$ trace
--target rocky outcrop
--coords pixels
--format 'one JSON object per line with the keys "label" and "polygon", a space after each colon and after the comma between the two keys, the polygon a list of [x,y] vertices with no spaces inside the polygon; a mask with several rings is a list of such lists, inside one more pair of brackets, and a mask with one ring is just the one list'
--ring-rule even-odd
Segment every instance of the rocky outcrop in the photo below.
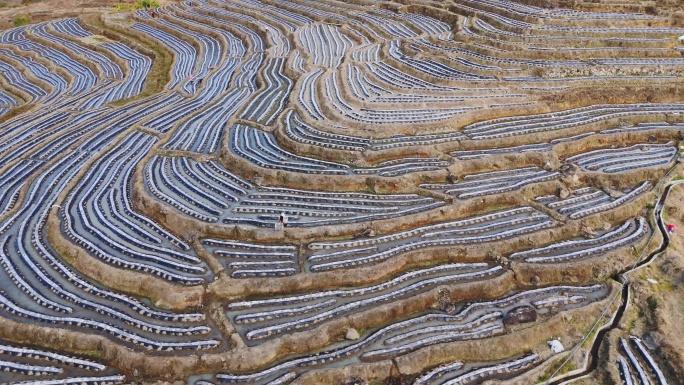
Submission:
{"label": "rocky outcrop", "polygon": [[537,319],[537,313],[534,307],[525,305],[517,307],[509,311],[504,317],[504,325],[511,326],[526,323],[535,322]]}

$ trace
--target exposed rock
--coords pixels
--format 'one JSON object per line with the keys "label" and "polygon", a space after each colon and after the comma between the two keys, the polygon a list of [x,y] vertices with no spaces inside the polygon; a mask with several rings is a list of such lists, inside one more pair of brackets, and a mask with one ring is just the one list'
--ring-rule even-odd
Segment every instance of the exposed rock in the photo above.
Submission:
{"label": "exposed rock", "polygon": [[447,288],[442,288],[438,293],[437,307],[444,312],[451,313],[455,311],[455,305],[451,299],[450,292]]}
{"label": "exposed rock", "polygon": [[520,306],[513,309],[506,314],[504,318],[504,325],[509,326],[525,323],[534,322],[537,320],[537,312],[532,306],[524,305],[525,306]]}
{"label": "exposed rock", "polygon": [[357,330],[353,328],[349,328],[346,332],[345,337],[347,340],[358,340],[360,337],[360,335]]}
{"label": "exposed rock", "polygon": [[459,178],[458,175],[451,173],[447,176],[447,180],[448,182],[453,184],[458,182]]}
{"label": "exposed rock", "polygon": [[605,222],[603,225],[603,229],[607,231],[608,230],[613,226],[608,222]]}
{"label": "exposed rock", "polygon": [[534,285],[539,285],[541,283],[541,279],[537,276],[535,275],[530,279],[530,283]]}
{"label": "exposed rock", "polygon": [[598,234],[595,231],[595,230],[589,227],[585,226],[583,226],[581,230],[582,234],[587,237],[591,238],[595,238]]}
{"label": "exposed rock", "polygon": [[578,167],[574,164],[564,164],[559,168],[559,172],[560,172],[565,176],[573,176],[577,173],[578,169]]}
{"label": "exposed rock", "polygon": [[562,199],[564,199],[568,197],[571,193],[571,192],[569,189],[565,188],[560,188],[558,192],[558,196]]}
{"label": "exposed rock", "polygon": [[647,332],[643,335],[642,340],[648,349],[653,350],[655,350],[659,348],[662,344],[662,338],[661,334],[656,331],[651,331]]}
{"label": "exposed rock", "polygon": [[366,228],[360,236],[363,237],[374,237],[376,234],[376,232],[371,228]]}
{"label": "exposed rock", "polygon": [[658,141],[657,137],[653,135],[649,135],[648,138],[648,142],[651,143],[657,143]]}
{"label": "exposed rock", "polygon": [[[579,174],[561,174],[560,182],[565,186],[577,186],[581,184],[579,177]],[[560,190],[558,190],[557,192],[556,190],[556,195],[558,195]]]}

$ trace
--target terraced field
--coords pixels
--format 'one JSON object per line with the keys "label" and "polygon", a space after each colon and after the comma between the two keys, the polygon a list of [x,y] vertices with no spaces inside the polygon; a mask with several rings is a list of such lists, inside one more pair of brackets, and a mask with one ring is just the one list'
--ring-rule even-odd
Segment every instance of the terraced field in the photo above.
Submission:
{"label": "terraced field", "polygon": [[131,12],[103,9],[77,17],[57,18],[0,31],[0,382],[34,384],[188,383],[313,384],[545,384],[681,383],[684,372],[648,335],[648,307],[631,296],[653,271],[650,264],[669,244],[662,211],[674,177],[683,176],[679,147],[684,130],[684,46],[676,41],[684,29],[674,21],[677,9],[606,1],[574,4],[483,0],[352,0],[189,0]]}

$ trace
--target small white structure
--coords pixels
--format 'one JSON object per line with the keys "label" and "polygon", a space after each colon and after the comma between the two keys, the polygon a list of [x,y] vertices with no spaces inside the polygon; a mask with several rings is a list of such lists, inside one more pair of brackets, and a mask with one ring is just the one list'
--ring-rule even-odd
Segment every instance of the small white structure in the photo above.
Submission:
{"label": "small white structure", "polygon": [[288,218],[286,214],[285,213],[281,213],[279,217],[279,221],[277,223],[276,221],[275,228],[277,230],[282,230],[288,222]]}
{"label": "small white structure", "polygon": [[684,35],[680,36],[677,40],[681,42],[684,42]]}
{"label": "small white structure", "polygon": [[565,350],[564,347],[560,341],[560,339],[556,339],[558,340],[553,340],[547,341],[547,343],[554,354],[557,354],[562,352]]}

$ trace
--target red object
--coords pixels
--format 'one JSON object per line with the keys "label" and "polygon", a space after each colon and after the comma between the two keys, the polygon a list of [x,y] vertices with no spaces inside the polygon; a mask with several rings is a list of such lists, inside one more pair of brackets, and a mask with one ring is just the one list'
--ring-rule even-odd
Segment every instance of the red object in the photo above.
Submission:
{"label": "red object", "polygon": [[676,229],[674,225],[672,224],[667,224],[667,231],[670,233],[674,233]]}

